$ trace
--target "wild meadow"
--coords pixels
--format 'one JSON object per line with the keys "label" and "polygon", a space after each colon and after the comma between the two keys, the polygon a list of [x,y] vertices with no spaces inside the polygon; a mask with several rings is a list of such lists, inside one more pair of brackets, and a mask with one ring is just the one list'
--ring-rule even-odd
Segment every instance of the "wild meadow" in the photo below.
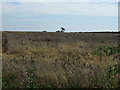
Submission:
{"label": "wild meadow", "polygon": [[119,38],[119,34],[117,33],[75,33],[53,32],[2,32],[2,64],[3,62],[2,78],[3,88],[116,88],[120,87],[120,71],[119,67],[120,46],[118,42]]}

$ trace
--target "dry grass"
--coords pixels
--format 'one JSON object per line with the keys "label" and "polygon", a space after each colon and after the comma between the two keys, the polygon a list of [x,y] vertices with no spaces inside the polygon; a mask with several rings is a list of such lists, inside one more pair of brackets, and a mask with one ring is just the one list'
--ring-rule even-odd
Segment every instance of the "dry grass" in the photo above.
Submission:
{"label": "dry grass", "polygon": [[[106,46],[117,46],[117,39],[116,35],[119,35],[117,34],[113,34],[95,33],[94,35],[91,33],[48,33],[44,32],[40,33],[31,33],[3,32],[3,51],[4,51],[3,56],[3,87],[6,88],[17,88],[15,87],[22,88],[26,87],[29,88],[38,88],[45,87],[49,88],[56,87],[62,88],[69,87],[80,87],[84,88],[107,87],[97,81],[97,80],[105,74],[105,70],[109,65],[113,65],[117,63],[117,61],[113,61],[113,56],[106,56],[108,55],[101,56],[97,56],[91,53],[96,50],[97,47]],[[7,43],[4,42],[5,38],[7,41]]]}

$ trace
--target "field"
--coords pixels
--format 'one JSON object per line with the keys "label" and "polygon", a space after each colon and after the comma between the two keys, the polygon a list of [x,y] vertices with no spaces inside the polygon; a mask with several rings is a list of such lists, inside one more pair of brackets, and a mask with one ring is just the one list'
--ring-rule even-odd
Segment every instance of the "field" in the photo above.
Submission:
{"label": "field", "polygon": [[2,32],[2,59],[3,67],[2,76],[3,88],[69,88],[115,88],[120,86],[119,75],[118,71],[120,70],[115,68],[117,67],[113,67],[118,65],[119,55],[119,54],[116,48],[118,48],[118,42],[119,34],[117,33],[75,33],[53,32]]}

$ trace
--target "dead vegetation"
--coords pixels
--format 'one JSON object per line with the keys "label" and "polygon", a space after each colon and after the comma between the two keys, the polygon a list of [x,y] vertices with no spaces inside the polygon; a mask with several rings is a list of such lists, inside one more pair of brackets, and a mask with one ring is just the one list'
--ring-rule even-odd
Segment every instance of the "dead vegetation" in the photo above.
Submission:
{"label": "dead vegetation", "polygon": [[101,78],[104,74],[105,76],[105,69],[110,65],[114,65],[119,62],[113,61],[114,55],[109,56],[105,55],[99,56],[92,53],[98,48],[104,46],[109,46],[114,47],[118,45],[118,34],[106,33],[55,33],[43,32],[39,33],[11,32],[3,32],[3,40],[2,38],[3,46],[3,53],[2,58],[3,56],[3,88],[55,88],[53,87],[61,88],[70,87],[70,88],[74,87],[81,88],[103,88],[110,87],[101,83],[99,78]]}

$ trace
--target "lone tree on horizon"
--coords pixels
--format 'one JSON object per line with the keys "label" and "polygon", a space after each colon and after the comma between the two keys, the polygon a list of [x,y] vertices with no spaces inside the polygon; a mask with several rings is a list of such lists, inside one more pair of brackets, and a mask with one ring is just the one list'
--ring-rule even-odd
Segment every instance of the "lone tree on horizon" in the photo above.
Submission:
{"label": "lone tree on horizon", "polygon": [[61,27],[61,32],[64,32],[65,30],[65,28],[63,27]]}

